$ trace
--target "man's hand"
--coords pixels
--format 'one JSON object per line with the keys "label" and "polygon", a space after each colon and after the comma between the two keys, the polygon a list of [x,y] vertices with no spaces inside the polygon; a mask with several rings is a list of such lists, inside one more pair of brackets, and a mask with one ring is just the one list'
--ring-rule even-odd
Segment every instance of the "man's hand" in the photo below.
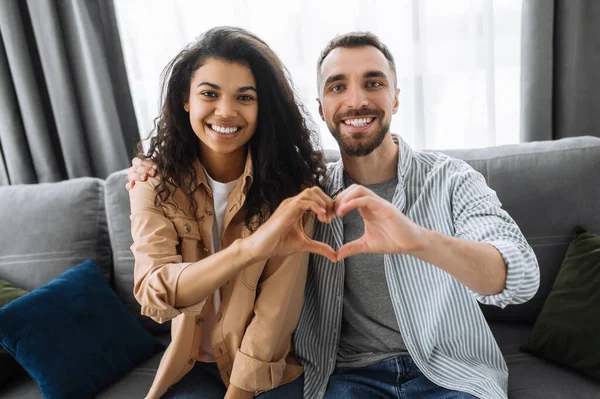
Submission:
{"label": "man's hand", "polygon": [[338,261],[345,258],[362,253],[384,253],[388,254],[409,253],[421,249],[425,239],[424,228],[414,223],[390,203],[378,196],[370,190],[360,185],[352,185],[337,196],[335,203],[335,214],[340,218],[356,208],[364,221],[364,235],[353,242],[347,243],[338,250]]}
{"label": "man's hand", "polygon": [[129,169],[128,176],[128,182],[126,185],[126,189],[129,190],[134,187],[136,181],[146,181],[149,176],[155,176],[156,174],[157,165],[149,160],[142,160],[136,157],[132,161],[132,165]]}
{"label": "man's hand", "polygon": [[319,187],[313,187],[304,190],[299,194],[284,200],[266,222],[259,227],[252,235],[243,240],[244,250],[256,261],[264,260],[272,257],[289,255],[299,252],[309,252],[321,255],[328,258],[333,262],[337,262],[337,254],[329,245],[313,240],[306,235],[303,228],[303,217],[305,213],[310,211],[314,213],[319,221],[323,223],[330,223],[333,218],[334,203]]}
{"label": "man's hand", "polygon": [[235,385],[230,384],[228,388],[225,396],[224,399],[249,399],[254,398],[254,392],[246,391],[234,386]]}

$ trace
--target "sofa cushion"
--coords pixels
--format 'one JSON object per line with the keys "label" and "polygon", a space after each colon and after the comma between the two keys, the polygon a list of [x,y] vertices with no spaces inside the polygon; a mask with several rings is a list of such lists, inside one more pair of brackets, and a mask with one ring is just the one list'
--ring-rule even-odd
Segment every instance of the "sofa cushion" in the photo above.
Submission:
{"label": "sofa cushion", "polygon": [[124,188],[127,182],[127,169],[111,174],[106,181],[106,210],[111,243],[113,251],[114,281],[115,290],[123,302],[148,330],[154,333],[159,333],[170,331],[170,322],[160,324],[149,318],[141,315],[141,307],[133,295],[134,279],[133,275],[134,265],[134,258],[130,248],[133,243],[131,232],[129,192]]}
{"label": "sofa cushion", "polygon": [[[11,378],[19,368],[18,364],[15,361],[12,356],[7,353],[1,346],[0,349],[0,389]],[[27,292],[14,286],[8,282],[0,279],[0,308],[20,297],[28,293]]]}
{"label": "sofa cushion", "polygon": [[138,365],[164,349],[128,312],[92,260],[88,260],[64,273],[45,285],[17,299],[0,309],[0,343],[23,367],[33,378],[46,399],[94,397],[102,390]]}
{"label": "sofa cushion", "polygon": [[111,277],[111,250],[106,221],[104,201],[104,180],[92,178],[79,178],[68,181],[30,185],[17,185],[0,187],[0,261],[0,278],[9,281],[15,285],[29,291],[42,286],[69,268],[87,259],[94,259],[108,281]]}
{"label": "sofa cushion", "polygon": [[[121,379],[103,391],[97,398],[100,399],[120,399],[143,398],[148,392],[152,383],[158,368],[159,363],[164,353],[164,351],[155,355],[150,359],[137,367],[132,371]],[[24,373],[22,373],[2,390],[0,396],[4,399],[42,399],[42,395],[34,381]],[[170,333],[164,333],[155,338],[167,347],[170,341]]]}
{"label": "sofa cushion", "polygon": [[580,373],[562,367],[518,350],[529,338],[533,327],[529,324],[505,322],[490,322],[490,328],[505,358],[509,371],[509,382],[508,387],[509,399],[540,399],[555,398],[584,399],[600,399],[600,383],[596,382]]}
{"label": "sofa cushion", "polygon": [[574,240],[569,247],[551,292],[534,326],[531,337],[523,348],[533,354],[580,371],[600,381],[600,301],[600,236],[582,230],[575,232]]}

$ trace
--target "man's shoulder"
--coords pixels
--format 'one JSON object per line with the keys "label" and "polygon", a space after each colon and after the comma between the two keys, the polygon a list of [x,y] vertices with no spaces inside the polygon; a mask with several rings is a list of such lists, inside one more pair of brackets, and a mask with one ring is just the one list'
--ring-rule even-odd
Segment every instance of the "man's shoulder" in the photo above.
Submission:
{"label": "man's shoulder", "polygon": [[416,150],[413,154],[413,166],[417,166],[416,168],[412,168],[413,171],[418,170],[424,171],[427,175],[434,174],[439,175],[437,174],[453,175],[467,173],[474,170],[466,161],[451,156],[441,152]]}

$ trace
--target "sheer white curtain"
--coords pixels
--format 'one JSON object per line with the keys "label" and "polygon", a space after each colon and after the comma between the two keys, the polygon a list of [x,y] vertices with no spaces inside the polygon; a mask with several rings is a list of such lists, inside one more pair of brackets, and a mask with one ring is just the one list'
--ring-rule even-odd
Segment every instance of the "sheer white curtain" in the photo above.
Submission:
{"label": "sheer white curtain", "polygon": [[317,114],[315,64],[321,49],[337,34],[358,30],[376,33],[390,49],[397,63],[401,105],[392,123],[392,131],[399,134],[415,148],[440,149],[480,147],[519,142],[520,104],[519,99],[521,15],[521,0],[226,0],[208,1],[186,0],[115,0],[128,73],[142,137],[147,136],[158,113],[159,75],[165,65],[185,45],[203,31],[218,25],[232,25],[248,29],[263,39],[276,51],[290,71],[301,98],[320,127],[324,148],[336,148],[336,144]]}

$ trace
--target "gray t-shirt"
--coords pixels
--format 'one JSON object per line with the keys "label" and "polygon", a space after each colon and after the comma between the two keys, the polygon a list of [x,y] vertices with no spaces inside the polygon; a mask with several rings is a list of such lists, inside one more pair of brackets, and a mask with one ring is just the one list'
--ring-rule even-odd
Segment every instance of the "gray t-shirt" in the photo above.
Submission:
{"label": "gray t-shirt", "polygon": [[[385,274],[384,254],[361,254],[345,259],[345,273],[343,313],[341,334],[337,357],[337,367],[364,367],[400,355],[408,354],[403,340],[399,330],[392,304]],[[362,236],[364,231],[364,223],[358,211],[354,209],[343,218],[345,243],[356,240]],[[399,180],[395,178],[378,184],[366,186],[380,197],[391,202]],[[346,188],[354,182],[345,174],[344,179]]]}

